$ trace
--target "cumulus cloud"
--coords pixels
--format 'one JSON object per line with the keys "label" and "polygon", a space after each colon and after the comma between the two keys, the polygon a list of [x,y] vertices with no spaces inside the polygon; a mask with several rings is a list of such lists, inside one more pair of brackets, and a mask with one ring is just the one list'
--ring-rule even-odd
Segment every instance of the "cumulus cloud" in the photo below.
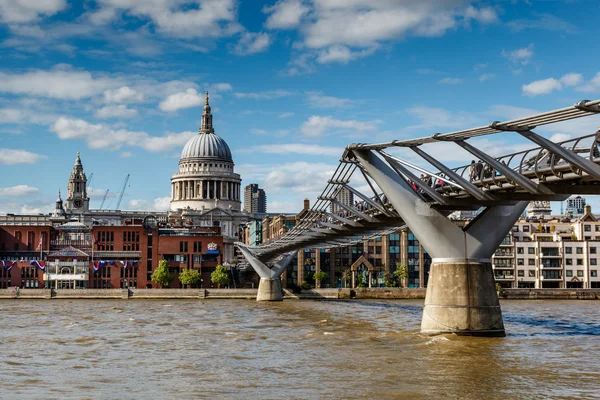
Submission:
{"label": "cumulus cloud", "polygon": [[251,99],[258,100],[267,99],[267,100],[271,99],[275,99],[294,95],[295,93],[290,91],[277,89],[279,90],[264,91],[262,92],[238,92],[234,93],[234,97],[242,99]]}
{"label": "cumulus cloud", "polygon": [[132,89],[127,86],[123,86],[115,90],[108,90],[104,91],[104,103],[119,103],[140,102],[144,100],[143,94],[136,91],[137,90]]}
{"label": "cumulus cloud", "polygon": [[143,20],[151,21],[157,31],[163,34],[186,39],[206,37],[218,38],[235,34],[243,29],[237,21],[237,5],[235,0],[200,0],[184,1],[158,0],[148,1],[126,0],[98,0],[97,2],[100,6],[100,10],[103,14],[102,18],[98,18],[99,22],[105,23],[121,16],[122,11],[128,15],[138,17]]}
{"label": "cumulus cloud", "polygon": [[295,162],[279,165],[266,175],[264,182],[265,190],[269,193],[278,193],[284,191],[290,191],[301,193],[305,196],[322,191],[322,185],[315,185],[315,182],[325,183],[332,175],[336,168],[332,165],[321,163]]}
{"label": "cumulus cloud", "polygon": [[320,92],[310,91],[312,92],[306,92],[307,97],[307,101],[310,107],[317,108],[343,108],[351,106],[353,104],[353,100],[346,98],[327,96]]}
{"label": "cumulus cloud", "polygon": [[38,190],[40,189],[26,185],[18,185],[12,187],[0,188],[0,196],[5,197],[15,197],[28,196],[36,194],[40,191]]}
{"label": "cumulus cloud", "polygon": [[46,97],[58,99],[75,100],[86,98],[102,93],[109,88],[116,86],[120,84],[120,80],[100,75],[94,77],[90,72],[74,70],[70,66],[60,65],[51,70],[34,70],[23,73],[4,73],[0,72],[0,92],[23,95]]}
{"label": "cumulus cloud", "polygon": [[84,120],[61,117],[51,126],[51,131],[55,132],[59,138],[64,140],[77,139],[86,141],[89,147],[93,149],[102,149],[117,150],[125,146],[130,146],[139,147],[151,152],[158,152],[170,150],[181,147],[192,137],[197,134],[193,132],[167,133],[162,136],[151,136],[142,131],[129,131],[125,129],[112,129],[106,125],[98,124],[92,124]]}
{"label": "cumulus cloud", "polygon": [[521,65],[525,65],[529,64],[534,53],[533,50],[533,44],[531,44],[527,47],[518,49],[511,51],[502,50],[501,55],[511,61],[515,64]]}
{"label": "cumulus cloud", "polygon": [[577,89],[578,91],[585,92],[600,92],[600,72],[598,72],[590,81],[586,82],[578,88]]}
{"label": "cumulus cloud", "polygon": [[352,51],[349,47],[342,45],[334,45],[320,51],[316,59],[317,63],[323,64],[336,62],[344,64],[356,59],[368,56],[372,54],[376,51],[378,46],[372,46],[366,49],[358,51]]}
{"label": "cumulus cloud", "polygon": [[308,13],[310,9],[301,0],[280,0],[272,6],[266,6],[263,8],[263,12],[269,15],[264,25],[269,29],[290,29],[299,26],[302,17]]}
{"label": "cumulus cloud", "polygon": [[335,119],[330,116],[321,116],[313,115],[305,122],[304,122],[300,128],[300,132],[302,135],[311,137],[322,136],[329,133],[334,133],[340,131],[357,131],[361,132],[368,131],[373,131],[377,130],[377,125],[379,121],[365,122],[354,120],[343,120]]}
{"label": "cumulus cloud", "polygon": [[41,1],[19,0],[0,0],[0,21],[7,23],[23,23],[34,22],[45,16],[51,16],[61,11],[66,8],[66,0],[47,0]]}
{"label": "cumulus cloud", "polygon": [[451,129],[460,129],[472,127],[474,124],[479,123],[478,119],[473,115],[465,112],[452,112],[447,109],[422,106],[416,106],[405,110],[419,122],[417,124],[406,127],[405,130],[426,129],[438,128]]}
{"label": "cumulus cloud", "polygon": [[108,105],[96,110],[95,115],[98,118],[106,119],[109,118],[131,118],[137,116],[137,110],[128,108],[126,105],[121,104],[119,105]]}
{"label": "cumulus cloud", "polygon": [[491,73],[484,73],[479,76],[479,80],[480,82],[484,82],[495,77],[495,74]]}
{"label": "cumulus cloud", "polygon": [[40,110],[30,108],[23,105],[18,108],[10,107],[0,109],[0,124],[32,124],[45,125],[54,121],[57,116]]}
{"label": "cumulus cloud", "polygon": [[204,103],[204,97],[193,88],[189,88],[184,92],[180,92],[167,96],[167,98],[161,102],[160,101],[159,108],[163,111],[170,112],[193,107],[196,107]]}
{"label": "cumulus cloud", "polygon": [[288,118],[294,115],[294,113],[292,112],[283,112],[278,115],[278,118]]}
{"label": "cumulus cloud", "polygon": [[583,79],[582,74],[572,73],[563,75],[560,79],[549,78],[532,82],[522,86],[523,94],[529,96],[533,96],[545,94],[548,94],[556,90],[560,90],[567,86],[574,86],[580,83]]}
{"label": "cumulus cloud", "polygon": [[443,78],[437,82],[441,84],[454,85],[463,83],[463,79],[459,78],[455,78],[447,77],[448,78]]}
{"label": "cumulus cloud", "polygon": [[47,156],[19,149],[14,149],[0,148],[0,165],[25,164],[31,164],[36,163],[41,160],[48,158]]}
{"label": "cumulus cloud", "polygon": [[156,198],[151,201],[143,199],[134,199],[130,200],[127,204],[127,210],[142,210],[165,211],[169,211],[171,198],[167,196]]}
{"label": "cumulus cloud", "polygon": [[240,55],[249,55],[259,53],[266,51],[271,43],[271,39],[268,33],[264,32],[255,33],[251,32],[244,32],[241,37],[237,44],[233,48],[233,53]]}

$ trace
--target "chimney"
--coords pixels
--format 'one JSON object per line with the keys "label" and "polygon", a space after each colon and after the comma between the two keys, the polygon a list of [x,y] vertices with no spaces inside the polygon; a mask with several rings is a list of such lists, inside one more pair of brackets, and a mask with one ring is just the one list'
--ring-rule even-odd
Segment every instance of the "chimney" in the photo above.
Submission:
{"label": "chimney", "polygon": [[310,202],[308,198],[305,198],[304,201],[304,210],[308,210],[310,207]]}

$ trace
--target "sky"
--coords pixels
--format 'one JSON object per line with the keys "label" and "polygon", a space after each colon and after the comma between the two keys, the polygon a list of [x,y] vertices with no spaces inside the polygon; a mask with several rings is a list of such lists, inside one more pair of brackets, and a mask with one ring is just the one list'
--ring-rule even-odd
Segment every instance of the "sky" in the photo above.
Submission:
{"label": "sky", "polygon": [[[333,172],[346,144],[408,139],[469,128],[567,106],[584,99],[600,99],[600,55],[593,39],[600,16],[600,1],[579,1],[341,0],[82,0],[0,0],[0,212],[43,213],[52,211],[59,187],[64,191],[78,151],[90,181],[91,208],[99,207],[106,189],[110,192],[104,208],[114,209],[126,175],[130,174],[121,209],[166,211],[169,207],[170,177],[177,169],[182,146],[198,132],[205,91],[209,90],[215,132],[228,142],[243,186],[256,182],[267,191],[268,212],[298,212],[306,196],[313,202]],[[595,116],[538,129],[538,133],[557,141],[596,132],[600,122]],[[472,140],[484,150],[498,156],[534,147],[511,132]],[[431,145],[431,153],[452,167],[467,164],[472,158],[451,144]],[[588,198],[588,203],[600,205],[596,198]],[[419,164],[413,153],[404,155]]]}

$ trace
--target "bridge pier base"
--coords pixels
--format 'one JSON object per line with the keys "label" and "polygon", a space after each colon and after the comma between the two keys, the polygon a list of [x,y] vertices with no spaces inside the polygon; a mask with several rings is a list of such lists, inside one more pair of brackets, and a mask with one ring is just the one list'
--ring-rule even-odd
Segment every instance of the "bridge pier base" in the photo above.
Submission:
{"label": "bridge pier base", "polygon": [[279,277],[274,279],[268,278],[261,278],[259,284],[257,297],[257,301],[283,301],[283,295],[281,281]]}
{"label": "bridge pier base", "polygon": [[476,336],[501,337],[506,336],[499,302],[495,287],[492,266],[489,261],[465,260],[439,260],[434,259],[431,265],[421,326],[421,332],[426,335],[434,335],[451,333],[459,335]]}

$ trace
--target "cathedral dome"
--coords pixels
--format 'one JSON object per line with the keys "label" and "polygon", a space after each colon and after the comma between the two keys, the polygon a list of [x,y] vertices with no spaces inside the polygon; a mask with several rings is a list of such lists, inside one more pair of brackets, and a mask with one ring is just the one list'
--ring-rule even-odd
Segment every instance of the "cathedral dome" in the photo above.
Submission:
{"label": "cathedral dome", "polygon": [[181,160],[188,159],[203,159],[229,162],[233,162],[230,149],[226,142],[219,136],[213,133],[208,133],[200,132],[200,133],[188,141],[183,148],[181,155]]}

